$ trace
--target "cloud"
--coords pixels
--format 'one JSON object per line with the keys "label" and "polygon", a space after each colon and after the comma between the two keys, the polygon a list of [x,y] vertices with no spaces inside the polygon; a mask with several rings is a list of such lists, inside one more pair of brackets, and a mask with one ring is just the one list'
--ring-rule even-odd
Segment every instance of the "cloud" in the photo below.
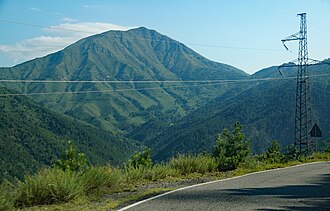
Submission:
{"label": "cloud", "polygon": [[27,9],[34,11],[41,12],[42,10],[38,8],[34,7],[30,7]]}
{"label": "cloud", "polygon": [[59,21],[64,22],[78,22],[78,20],[73,18],[68,17],[64,17]]}
{"label": "cloud", "polygon": [[12,59],[12,65],[17,64],[37,57],[41,57],[46,55],[52,53],[56,52],[77,41],[83,38],[96,34],[111,30],[119,30],[124,31],[129,29],[133,27],[126,27],[112,24],[108,23],[96,22],[81,22],[77,23],[65,23],[48,27],[43,29],[44,33],[49,34],[47,35],[38,36],[30,39],[23,40],[12,45],[0,45],[0,52],[8,56]]}
{"label": "cloud", "polygon": [[90,5],[86,4],[81,6],[86,9],[95,8],[101,8],[105,6],[103,5]]}
{"label": "cloud", "polygon": [[62,16],[64,15],[58,12],[50,11],[35,7],[28,7],[28,9],[33,11],[34,12],[38,12],[43,13],[49,15],[56,16],[59,17],[57,16]]}
{"label": "cloud", "polygon": [[81,22],[79,23],[65,23],[54,26],[51,26],[44,29],[45,31],[50,32],[55,34],[59,34],[62,36],[79,37],[81,38],[89,36],[93,34],[101,33],[107,31],[112,30],[116,30],[125,31],[131,28],[107,23],[97,22]]}

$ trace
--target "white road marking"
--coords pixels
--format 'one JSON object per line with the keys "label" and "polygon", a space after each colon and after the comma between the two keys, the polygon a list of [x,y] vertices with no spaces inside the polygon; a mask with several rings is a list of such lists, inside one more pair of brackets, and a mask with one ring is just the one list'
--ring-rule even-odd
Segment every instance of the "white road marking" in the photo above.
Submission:
{"label": "white road marking", "polygon": [[267,170],[256,172],[254,172],[239,176],[229,178],[218,180],[202,183],[189,186],[181,188],[171,191],[155,196],[141,201],[135,203],[128,206],[122,208],[117,211],[124,211],[141,204],[158,198],[174,193],[179,191],[188,189],[201,186],[203,185],[214,184],[212,183],[222,182],[230,180],[244,177],[261,173],[275,171],[283,169],[286,169],[293,168],[301,166],[314,164],[319,163],[324,163],[324,161],[319,161],[321,162],[316,162],[300,164],[298,165],[281,168],[279,168]]}

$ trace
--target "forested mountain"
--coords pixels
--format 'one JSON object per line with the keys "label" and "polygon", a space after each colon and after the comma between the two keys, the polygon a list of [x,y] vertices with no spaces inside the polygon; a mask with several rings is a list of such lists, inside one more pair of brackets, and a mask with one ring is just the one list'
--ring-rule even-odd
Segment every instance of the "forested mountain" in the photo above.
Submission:
{"label": "forested mountain", "polygon": [[[218,134],[225,128],[232,126],[236,121],[240,121],[244,125],[244,129],[247,136],[251,141],[252,147],[254,152],[262,152],[271,140],[277,140],[283,145],[288,145],[293,143],[295,106],[295,91],[296,81],[294,75],[295,69],[290,69],[282,70],[282,77],[279,73],[277,67],[272,67],[260,71],[252,76],[251,79],[266,78],[275,78],[270,80],[251,80],[249,83],[255,84],[241,93],[229,95],[226,99],[222,96],[215,99],[200,108],[189,114],[177,123],[160,134],[155,138],[147,140],[146,144],[154,149],[154,157],[158,160],[166,159],[178,153],[194,153],[208,151],[214,145]],[[313,117],[323,131],[323,139],[330,139],[330,112],[329,108],[330,102],[330,66],[326,64],[310,67],[309,71],[311,75],[310,80],[313,111]],[[326,60],[323,62],[330,62]]]}
{"label": "forested mountain", "polygon": [[[138,147],[129,140],[121,137],[119,137],[90,125],[56,113],[48,110],[38,105],[30,99],[24,96],[0,96],[0,181],[6,177],[15,177],[22,178],[25,172],[33,172],[39,167],[43,165],[50,165],[64,154],[68,140],[73,140],[78,149],[86,154],[88,161],[94,164],[104,164],[109,162],[113,164],[117,164],[127,160],[128,158]],[[0,95],[13,94],[13,92],[5,88],[0,88]]]}
{"label": "forested mountain", "polygon": [[[207,59],[196,53],[181,43],[162,35],[155,31],[141,27],[127,31],[110,31],[83,39],[56,53],[26,62],[11,68],[0,68],[0,79],[47,80],[62,80],[85,81],[95,80],[108,81],[120,81],[145,80],[149,81],[170,80],[187,80],[234,79],[248,77],[246,73],[231,66],[214,62]],[[138,126],[150,120],[161,119],[170,122],[179,118],[203,104],[208,100],[226,91],[225,86],[220,89],[216,86],[205,85],[201,86],[197,83],[184,84],[176,83],[114,83],[107,82],[99,83],[6,83],[5,86],[20,92],[28,93],[35,92],[80,92],[80,94],[33,95],[34,100],[42,103],[45,107],[71,116],[106,130],[124,134],[131,132]],[[169,86],[180,86],[180,88],[164,88]],[[111,91],[115,89],[120,89],[123,91]],[[93,91],[88,93],[84,91]]]}
{"label": "forested mountain", "polygon": [[[31,146],[41,141],[39,158],[46,164],[55,159],[65,147],[65,141],[69,138],[74,140],[90,157],[92,162],[98,163],[108,160],[118,161],[123,160],[137,148],[136,143],[151,146],[154,157],[159,161],[180,153],[195,153],[210,149],[214,145],[218,133],[238,121],[242,122],[246,134],[251,141],[254,152],[261,152],[271,140],[276,139],[283,145],[292,144],[294,118],[295,96],[295,69],[284,68],[279,72],[277,67],[266,68],[251,76],[231,66],[211,61],[194,52],[183,44],[151,30],[142,27],[124,32],[120,31],[110,31],[83,39],[54,54],[32,60],[10,68],[0,68],[0,80],[38,80],[38,82],[20,83],[1,82],[0,86],[9,88],[20,93],[25,93],[46,108],[72,117],[61,117],[49,111],[37,113],[43,109],[24,97],[13,96],[2,98],[9,109],[2,116],[13,116],[9,123],[2,120],[7,125],[14,125],[15,131],[21,131],[11,138],[9,131],[4,132],[3,144],[12,138],[21,144],[8,145],[15,151],[33,155],[30,159],[34,166],[39,165],[34,154],[26,151],[29,145],[23,144],[27,141]],[[328,108],[330,88],[329,65],[311,66],[311,81],[314,116],[322,130],[325,138],[330,138],[330,112]],[[29,120],[19,122],[15,109],[32,110],[39,123],[30,128]],[[191,82],[201,80],[226,80],[218,83]],[[53,144],[55,152],[52,156],[47,154],[47,147]],[[26,107],[20,101],[26,101],[33,106]],[[56,128],[47,124],[54,121]],[[22,161],[21,164],[24,168],[28,165]],[[37,95],[29,95],[33,93],[41,93]],[[48,145],[48,137],[52,137]],[[103,148],[100,152],[94,151]],[[135,144],[129,140],[135,140]],[[2,91],[8,92],[7,88]]]}

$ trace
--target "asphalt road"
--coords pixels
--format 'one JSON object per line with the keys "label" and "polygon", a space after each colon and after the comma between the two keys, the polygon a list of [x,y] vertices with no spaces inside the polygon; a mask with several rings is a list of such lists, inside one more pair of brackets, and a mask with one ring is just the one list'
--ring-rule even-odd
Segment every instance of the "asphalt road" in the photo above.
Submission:
{"label": "asphalt road", "polygon": [[250,174],[245,176],[189,187],[157,196],[122,209],[131,211],[140,210],[146,211],[165,210],[197,210],[201,211],[206,210],[261,210],[265,211],[278,210],[326,210],[330,211],[330,162],[324,162],[322,163],[315,163],[280,169]]}

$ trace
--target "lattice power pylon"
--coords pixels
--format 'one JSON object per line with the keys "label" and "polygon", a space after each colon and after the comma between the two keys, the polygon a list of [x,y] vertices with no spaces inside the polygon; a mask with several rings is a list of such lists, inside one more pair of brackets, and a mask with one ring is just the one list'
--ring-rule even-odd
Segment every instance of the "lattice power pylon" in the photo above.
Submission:
{"label": "lattice power pylon", "polygon": [[288,49],[285,44],[286,41],[290,41],[299,40],[299,49],[298,58],[297,73],[296,96],[295,121],[295,134],[294,145],[298,147],[300,153],[309,153],[313,150],[313,146],[314,142],[312,138],[309,133],[312,127],[312,113],[311,106],[310,89],[308,73],[308,61],[307,36],[307,30],[306,13],[302,13],[297,15],[300,16],[300,31],[282,40],[281,40],[285,48]]}

